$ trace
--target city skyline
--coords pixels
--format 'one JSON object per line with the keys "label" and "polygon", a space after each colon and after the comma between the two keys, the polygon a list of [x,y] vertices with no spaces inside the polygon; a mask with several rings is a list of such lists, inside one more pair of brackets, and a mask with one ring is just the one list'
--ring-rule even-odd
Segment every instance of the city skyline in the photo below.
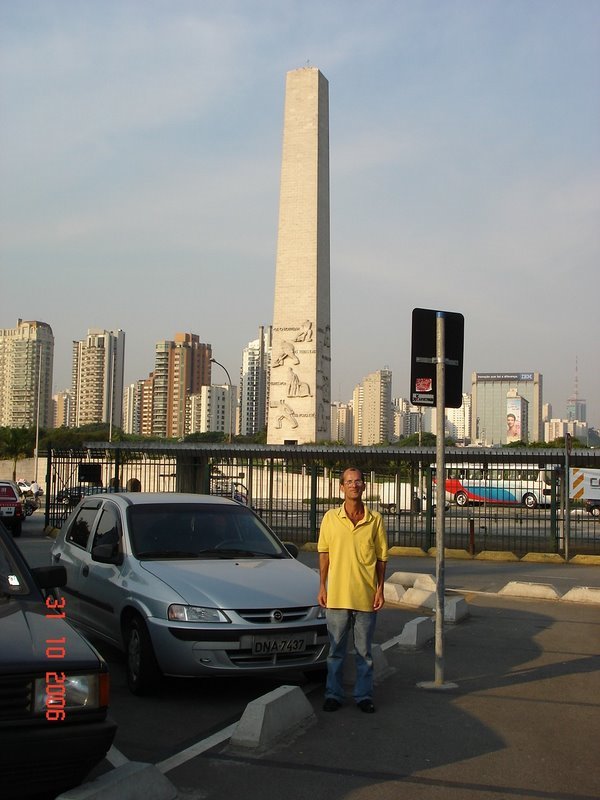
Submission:
{"label": "city skyline", "polygon": [[408,396],[411,311],[416,306],[465,314],[464,391],[472,372],[538,371],[544,375],[544,399],[561,418],[574,388],[577,358],[579,397],[586,399],[589,425],[600,425],[600,383],[592,324],[597,315],[599,233],[598,104],[600,6],[592,2],[531,4],[458,2],[450,5],[381,2],[376,5],[332,2],[312,9],[293,3],[178,4],[175,10],[138,3],[72,4],[27,1],[0,7],[0,62],[4,113],[0,134],[0,259],[9,279],[3,297],[2,326],[13,327],[18,318],[48,322],[55,336],[54,392],[70,387],[71,345],[93,327],[126,331],[125,383],[131,383],[152,371],[155,343],[175,331],[195,332],[237,379],[242,351],[261,325],[271,325],[285,73],[308,62],[322,69],[330,84],[332,401],[347,401],[365,375],[388,366],[394,375],[393,396]]}

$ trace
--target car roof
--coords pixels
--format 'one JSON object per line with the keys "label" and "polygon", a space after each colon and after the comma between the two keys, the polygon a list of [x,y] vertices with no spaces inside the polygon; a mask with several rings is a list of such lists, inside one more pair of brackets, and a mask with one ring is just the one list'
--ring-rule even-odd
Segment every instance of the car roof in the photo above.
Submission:
{"label": "car roof", "polygon": [[191,493],[168,493],[121,492],[103,495],[101,494],[86,496],[85,500],[93,501],[102,498],[117,502],[121,505],[146,505],[153,504],[170,505],[187,504],[191,503],[199,505],[206,505],[210,504],[227,505],[238,508],[243,506],[233,500],[215,495],[207,495]]}

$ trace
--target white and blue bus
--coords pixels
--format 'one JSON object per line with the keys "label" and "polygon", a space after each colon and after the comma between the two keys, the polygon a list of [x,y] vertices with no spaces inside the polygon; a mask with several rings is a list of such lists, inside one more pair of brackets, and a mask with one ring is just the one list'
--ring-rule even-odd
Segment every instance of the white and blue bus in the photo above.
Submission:
{"label": "white and blue bus", "polygon": [[446,464],[446,498],[461,507],[471,504],[520,505],[532,509],[550,502],[551,475],[548,469],[534,465],[508,464],[490,464],[486,465],[473,463],[453,464]]}

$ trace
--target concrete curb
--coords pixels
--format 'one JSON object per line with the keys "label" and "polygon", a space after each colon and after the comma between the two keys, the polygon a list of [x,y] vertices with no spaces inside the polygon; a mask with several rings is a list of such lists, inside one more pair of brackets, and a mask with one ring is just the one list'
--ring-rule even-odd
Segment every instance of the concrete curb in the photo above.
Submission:
{"label": "concrete curb", "polygon": [[234,747],[247,748],[268,748],[284,734],[288,734],[297,728],[313,724],[317,721],[312,706],[299,686],[282,686],[249,703],[246,708],[230,739],[230,744]]}
{"label": "concrete curb", "polygon": [[178,796],[176,788],[154,765],[141,762],[129,762],[90,782],[63,793],[58,796],[55,800],[138,800],[142,797],[146,800],[174,800]]}

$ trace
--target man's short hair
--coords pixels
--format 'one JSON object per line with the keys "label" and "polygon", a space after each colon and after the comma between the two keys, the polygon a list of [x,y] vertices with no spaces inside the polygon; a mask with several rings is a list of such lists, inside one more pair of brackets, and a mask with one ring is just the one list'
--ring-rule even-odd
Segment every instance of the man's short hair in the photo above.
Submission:
{"label": "man's short hair", "polygon": [[359,468],[354,466],[350,466],[345,468],[342,472],[340,476],[340,485],[344,484],[344,475],[349,471],[354,471],[359,473],[360,479],[364,482],[365,479],[363,471]]}

